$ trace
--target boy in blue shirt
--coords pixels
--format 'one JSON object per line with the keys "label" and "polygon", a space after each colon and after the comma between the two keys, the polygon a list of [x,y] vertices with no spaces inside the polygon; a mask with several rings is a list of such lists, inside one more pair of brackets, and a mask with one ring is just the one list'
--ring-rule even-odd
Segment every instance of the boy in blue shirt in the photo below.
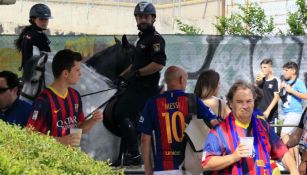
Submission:
{"label": "boy in blue shirt", "polygon": [[[283,66],[283,75],[285,80],[281,83],[280,98],[281,98],[283,103],[282,106],[282,114],[281,119],[283,120],[283,124],[286,125],[293,125],[297,126],[299,124],[303,111],[302,100],[306,100],[307,98],[307,92],[305,84],[302,80],[298,78],[298,65],[295,63],[290,61]],[[296,127],[283,127],[281,131],[281,135],[282,137],[287,134],[291,134],[295,128]]]}

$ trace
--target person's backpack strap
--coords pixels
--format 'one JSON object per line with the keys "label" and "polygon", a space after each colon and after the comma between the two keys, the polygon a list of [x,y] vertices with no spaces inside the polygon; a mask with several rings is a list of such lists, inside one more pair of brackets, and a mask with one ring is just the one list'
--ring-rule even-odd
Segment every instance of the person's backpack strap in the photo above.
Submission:
{"label": "person's backpack strap", "polygon": [[188,94],[189,116],[191,119],[187,122],[188,124],[186,128],[184,133],[185,135],[185,141],[187,141],[190,145],[194,152],[202,152],[204,141],[210,129],[207,125],[205,121],[197,116],[197,98],[195,94]]}
{"label": "person's backpack strap", "polygon": [[[192,120],[194,118],[192,117],[197,115],[197,108],[196,95],[192,93],[188,93],[187,96],[188,94],[188,101],[187,99],[188,105],[188,115],[186,121],[185,120],[187,127]],[[190,141],[190,140],[187,134],[185,132],[184,135],[182,143],[182,149],[181,149],[184,155],[186,147],[188,141],[189,143]]]}
{"label": "person's backpack strap", "polygon": [[298,77],[296,77],[296,79],[290,84],[291,88],[296,82]]}
{"label": "person's backpack strap", "polygon": [[206,124],[205,124],[203,119],[199,119],[197,116],[197,98],[195,94],[188,94],[188,115],[190,116],[190,120],[189,120],[186,128],[185,128],[183,140],[183,148],[182,152],[184,157],[183,161],[181,165],[181,169],[187,172],[189,172],[189,174],[202,174],[203,170],[201,166],[201,156],[203,149],[203,145],[207,136],[209,132],[209,129]]}
{"label": "person's backpack strap", "polygon": [[192,119],[192,117],[197,115],[197,100],[196,102],[197,98],[196,95],[192,93],[188,93],[188,119],[187,123],[189,123]]}
{"label": "person's backpack strap", "polygon": [[[279,93],[280,99],[281,99],[283,103],[287,102],[287,97],[289,93],[285,90],[285,87],[283,88],[282,89]],[[290,84],[291,88],[296,82],[298,77],[296,77],[296,79]]]}

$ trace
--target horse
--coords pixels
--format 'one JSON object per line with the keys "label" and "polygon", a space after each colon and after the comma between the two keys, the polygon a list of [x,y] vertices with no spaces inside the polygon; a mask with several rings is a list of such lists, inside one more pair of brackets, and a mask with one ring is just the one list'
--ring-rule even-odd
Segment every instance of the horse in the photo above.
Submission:
{"label": "horse", "polygon": [[[135,47],[131,44],[130,44],[125,34],[122,37],[122,41],[121,41],[116,38],[115,39],[116,44],[102,51],[97,53],[91,57],[86,61],[86,65],[87,65],[94,68],[97,72],[113,81],[114,80],[131,64],[134,55]],[[109,58],[107,59],[103,59],[107,57]]]}
{"label": "horse", "polygon": [[[126,35],[123,35],[122,40],[123,41],[119,41],[116,37],[115,40],[116,44],[96,54],[87,60],[86,63],[89,66],[95,69],[97,72],[113,81],[126,69],[128,68],[131,63],[134,56],[135,47],[128,42]],[[106,128],[110,131],[117,136],[121,137],[120,129],[117,122],[113,116],[113,110],[121,93],[124,93],[125,88],[120,88],[116,95],[111,98],[105,108],[104,113],[104,118],[103,123]],[[108,57],[108,59],[104,59],[102,58]]]}
{"label": "horse", "polygon": [[[106,60],[109,63],[105,69],[109,70],[113,69],[113,71],[107,71],[106,76],[101,76],[101,70],[97,70],[97,71],[83,63],[81,64],[82,74],[81,78],[78,84],[73,87],[81,94],[84,114],[87,116],[93,111],[107,102],[116,92],[116,90],[112,84],[111,80],[114,80],[118,75],[118,74],[129,66],[132,57],[127,55],[133,51],[133,47],[129,43],[125,35],[122,37],[122,43],[117,39],[115,38],[116,44],[98,53],[88,60],[87,65],[95,64],[95,60],[102,58]],[[33,56],[27,65],[24,70],[24,84],[22,90],[21,98],[26,99],[29,101],[33,100],[45,86],[53,82],[53,77],[51,69],[51,63],[55,53],[41,53],[38,55]],[[109,160],[113,161],[117,158],[119,149],[114,149],[114,144],[119,146],[120,138],[111,133],[102,124],[98,124],[87,134],[83,134],[81,142],[81,150],[90,155],[94,160]],[[120,65],[117,61],[119,61]]]}

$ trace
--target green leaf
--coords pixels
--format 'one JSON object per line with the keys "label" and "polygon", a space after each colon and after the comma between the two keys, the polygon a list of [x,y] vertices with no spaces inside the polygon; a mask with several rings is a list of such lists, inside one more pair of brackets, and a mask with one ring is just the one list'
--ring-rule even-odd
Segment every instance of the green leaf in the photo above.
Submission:
{"label": "green leaf", "polygon": [[123,174],[123,170],[115,171],[110,168],[108,162],[100,161],[96,161],[92,159],[87,155],[79,150],[74,148],[68,147],[59,143],[54,139],[52,137],[27,130],[14,125],[9,125],[0,120],[0,126],[1,130],[0,135],[0,174],[13,175],[21,174],[26,175],[39,175],[43,174],[50,175],[92,175],[101,174],[110,175]]}

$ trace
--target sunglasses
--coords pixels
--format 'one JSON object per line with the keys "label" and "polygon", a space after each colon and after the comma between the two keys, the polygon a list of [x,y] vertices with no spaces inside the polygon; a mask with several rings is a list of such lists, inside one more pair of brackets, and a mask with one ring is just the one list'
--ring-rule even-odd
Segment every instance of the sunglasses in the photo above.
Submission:
{"label": "sunglasses", "polygon": [[11,88],[8,87],[6,88],[0,88],[0,94],[5,92],[9,89]]}

